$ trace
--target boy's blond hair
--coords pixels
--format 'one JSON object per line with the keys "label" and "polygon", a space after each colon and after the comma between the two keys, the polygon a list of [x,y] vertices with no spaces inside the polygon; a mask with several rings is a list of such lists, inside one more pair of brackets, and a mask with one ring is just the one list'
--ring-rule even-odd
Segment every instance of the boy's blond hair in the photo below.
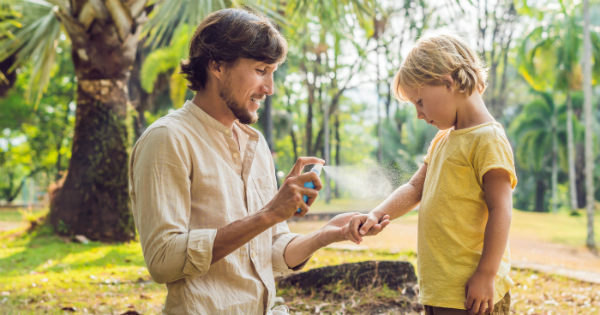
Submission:
{"label": "boy's blond hair", "polygon": [[402,64],[394,79],[392,88],[397,99],[401,101],[408,101],[404,88],[418,88],[426,84],[431,85],[442,85],[443,83],[441,79],[443,75],[450,74],[454,81],[456,89],[470,96],[476,88],[480,94],[486,89],[487,69],[482,63],[476,52],[471,48],[458,36],[448,33],[440,33],[419,39]]}

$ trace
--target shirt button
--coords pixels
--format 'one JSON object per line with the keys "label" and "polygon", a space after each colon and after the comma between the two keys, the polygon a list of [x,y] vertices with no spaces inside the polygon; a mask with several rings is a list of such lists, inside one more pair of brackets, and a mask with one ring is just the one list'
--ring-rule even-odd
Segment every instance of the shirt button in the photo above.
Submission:
{"label": "shirt button", "polygon": [[224,133],[227,135],[228,135],[232,132],[228,129],[226,129]]}
{"label": "shirt button", "polygon": [[233,158],[237,158],[238,157],[238,153],[233,153]]}
{"label": "shirt button", "polygon": [[253,259],[254,258],[255,259],[257,255],[256,252],[253,251],[251,255]]}

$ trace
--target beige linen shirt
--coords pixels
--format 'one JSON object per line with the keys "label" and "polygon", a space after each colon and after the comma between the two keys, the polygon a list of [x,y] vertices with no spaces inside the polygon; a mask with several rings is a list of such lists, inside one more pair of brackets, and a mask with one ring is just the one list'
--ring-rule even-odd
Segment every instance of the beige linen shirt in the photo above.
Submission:
{"label": "beige linen shirt", "polygon": [[[284,253],[287,244],[298,235],[290,233],[286,223],[282,222],[267,230],[211,266],[213,245],[217,230],[258,211],[277,194],[273,160],[264,137],[254,128],[235,122],[234,128],[239,140],[240,148],[231,136],[233,131],[215,120],[189,100],[182,108],[158,120],[149,127],[134,146],[130,161],[130,194],[134,218],[149,273],[157,283],[166,283],[168,293],[162,314],[270,314],[276,293],[274,275],[283,275],[292,272],[285,262]],[[293,270],[303,268],[303,264]]]}

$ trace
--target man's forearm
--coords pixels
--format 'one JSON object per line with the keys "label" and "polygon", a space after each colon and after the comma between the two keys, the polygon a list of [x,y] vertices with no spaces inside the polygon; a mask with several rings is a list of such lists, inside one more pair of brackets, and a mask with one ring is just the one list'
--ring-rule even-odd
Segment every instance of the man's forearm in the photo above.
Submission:
{"label": "man's forearm", "polygon": [[323,242],[321,235],[321,230],[319,230],[308,234],[299,236],[292,240],[287,246],[285,250],[284,258],[287,265],[291,268],[293,268],[299,265],[303,262],[319,249],[330,244]]}
{"label": "man's forearm", "polygon": [[479,272],[491,276],[495,276],[498,271],[501,261],[507,245],[511,221],[511,209],[499,209],[490,210],[484,236],[484,243],[481,258],[476,272]]}
{"label": "man's forearm", "polygon": [[266,230],[272,227],[277,223],[264,211],[260,211],[250,216],[232,223],[222,228],[218,229],[214,241],[212,255],[211,265],[228,255],[248,242]]}

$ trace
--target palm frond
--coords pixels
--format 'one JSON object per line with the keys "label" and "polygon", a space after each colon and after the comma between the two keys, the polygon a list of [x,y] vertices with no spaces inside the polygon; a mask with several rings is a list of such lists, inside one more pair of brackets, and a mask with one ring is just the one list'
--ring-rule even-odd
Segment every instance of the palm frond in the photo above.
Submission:
{"label": "palm frond", "polygon": [[[153,49],[169,45],[175,32],[184,25],[191,25],[190,33],[206,16],[214,11],[226,8],[226,3],[222,0],[178,0],[160,1],[153,2],[157,7],[151,12],[150,18],[144,26],[142,36],[148,36],[147,41]],[[262,3],[256,0],[254,1],[248,1],[247,5],[254,7],[259,7]],[[261,5],[271,7],[266,4]]]}
{"label": "palm frond", "polygon": [[16,54],[16,59],[9,72],[29,61],[33,61],[33,68],[26,96],[29,101],[32,95],[35,97],[35,103],[38,102],[49,81],[52,67],[55,63],[56,49],[59,37],[61,33],[60,23],[55,16],[55,11],[58,7],[52,6],[46,1],[36,0],[38,1],[25,1],[27,5],[33,5],[38,13],[41,8],[45,8],[45,14],[32,21],[22,29],[15,33],[14,38],[0,42],[0,61],[4,60],[12,55]]}

